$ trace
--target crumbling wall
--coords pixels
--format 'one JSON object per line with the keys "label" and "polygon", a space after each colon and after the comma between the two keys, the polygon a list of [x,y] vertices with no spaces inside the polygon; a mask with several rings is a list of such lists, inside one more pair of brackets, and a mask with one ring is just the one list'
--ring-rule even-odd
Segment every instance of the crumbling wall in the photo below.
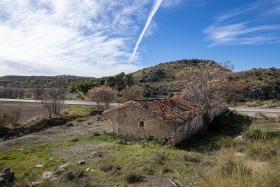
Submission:
{"label": "crumbling wall", "polygon": [[128,106],[120,109],[103,114],[105,119],[105,133],[111,134],[116,136],[130,140],[140,140],[144,139],[153,140],[158,140],[169,144],[173,144],[174,138],[174,134],[175,126],[168,122],[158,118],[153,114],[138,108]]}

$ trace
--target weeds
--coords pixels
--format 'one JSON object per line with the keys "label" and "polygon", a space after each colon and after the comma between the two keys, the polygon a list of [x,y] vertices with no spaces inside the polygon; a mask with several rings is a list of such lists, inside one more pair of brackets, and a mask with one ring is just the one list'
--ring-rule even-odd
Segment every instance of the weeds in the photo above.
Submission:
{"label": "weeds", "polygon": [[112,164],[104,162],[99,166],[99,170],[106,172],[107,172],[111,171],[116,172],[116,171],[121,169],[119,165]]}
{"label": "weeds", "polygon": [[77,117],[76,122],[83,122],[86,121],[82,118],[78,118]]}
{"label": "weeds", "polygon": [[18,121],[21,111],[20,109],[15,109],[17,110],[13,110],[5,112],[0,114],[0,127],[4,127],[8,125],[9,124],[16,125]]}
{"label": "weeds", "polygon": [[140,182],[142,181],[144,177],[140,174],[135,173],[137,172],[132,171],[128,171],[124,174],[123,179],[124,179],[128,182],[126,183],[135,183]]}
{"label": "weeds", "polygon": [[187,162],[191,162],[198,163],[202,161],[202,159],[200,155],[196,153],[187,153],[184,157],[184,158]]}
{"label": "weeds", "polygon": [[262,160],[266,160],[271,159],[271,158],[276,156],[279,150],[278,150],[279,145],[276,144],[272,142],[266,143],[258,142],[254,142],[250,144],[249,144],[246,150],[246,153],[248,157],[255,159]]}

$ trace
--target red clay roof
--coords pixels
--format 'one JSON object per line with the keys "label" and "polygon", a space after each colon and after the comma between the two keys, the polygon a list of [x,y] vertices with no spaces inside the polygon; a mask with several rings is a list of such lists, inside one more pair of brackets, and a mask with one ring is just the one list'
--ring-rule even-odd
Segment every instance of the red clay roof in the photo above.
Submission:
{"label": "red clay roof", "polygon": [[112,111],[115,111],[119,109],[127,106],[132,105],[139,108],[154,114],[156,116],[163,120],[165,120],[173,123],[177,123],[181,124],[190,119],[191,115],[193,114],[194,108],[192,106],[184,104],[177,100],[163,98],[161,99],[140,100],[132,100],[113,108],[103,112],[104,114],[108,113]]}

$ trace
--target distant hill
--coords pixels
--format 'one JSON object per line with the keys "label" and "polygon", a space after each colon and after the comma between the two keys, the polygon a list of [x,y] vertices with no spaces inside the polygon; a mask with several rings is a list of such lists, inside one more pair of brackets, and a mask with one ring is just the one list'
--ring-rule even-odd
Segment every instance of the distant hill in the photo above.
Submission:
{"label": "distant hill", "polygon": [[67,85],[82,80],[95,79],[95,78],[66,75],[52,76],[24,76],[8,75],[10,76],[6,76],[0,77],[0,86],[3,87],[23,88],[33,88],[39,85],[42,86],[50,88],[51,87],[59,87]]}
{"label": "distant hill", "polygon": [[[194,67],[201,63],[209,62],[209,60],[190,59],[188,60],[181,60],[163,63],[134,72],[132,74],[134,80],[134,84],[140,85],[145,89],[145,93],[154,97],[159,96],[166,95],[170,92],[179,92],[183,87],[180,80],[176,76],[176,74],[186,67]],[[265,100],[270,99],[276,99],[280,100],[280,69],[275,68],[261,69],[263,68],[236,72],[230,71],[228,75],[228,78],[239,83],[243,83],[247,85],[248,91],[242,97]],[[0,87],[25,88],[33,88],[39,85],[46,87],[57,87],[73,85],[76,83],[85,81],[85,84],[92,81],[111,86],[116,87],[119,80],[115,77],[123,77],[122,73],[115,76],[99,78],[71,76],[67,75],[55,76],[8,76],[0,77]]]}

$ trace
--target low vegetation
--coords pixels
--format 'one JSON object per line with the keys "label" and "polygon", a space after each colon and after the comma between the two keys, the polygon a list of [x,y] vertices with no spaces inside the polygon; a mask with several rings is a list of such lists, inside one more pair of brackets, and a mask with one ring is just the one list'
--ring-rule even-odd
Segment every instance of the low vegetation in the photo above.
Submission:
{"label": "low vegetation", "polygon": [[[120,186],[132,183],[138,183],[150,185],[161,186],[167,185],[176,186],[280,186],[280,169],[278,164],[280,155],[280,127],[278,123],[268,121],[264,118],[254,119],[231,113],[214,121],[209,127],[209,133],[199,134],[191,138],[175,147],[164,145],[160,142],[156,141],[129,141],[121,139],[95,132],[89,135],[73,137],[63,140],[44,143],[42,142],[36,145],[26,142],[23,148],[20,144],[7,144],[5,149],[1,150],[0,159],[0,170],[10,166],[16,173],[16,180],[14,184],[19,186],[25,184],[29,185],[35,181],[40,181],[44,171],[51,171],[55,172],[59,167],[68,163],[70,165],[65,169],[57,174],[57,180],[53,182],[44,182],[44,186],[85,186],[104,185],[111,186],[116,185]],[[236,141],[234,138],[240,135],[244,137],[245,141]],[[226,128],[222,128],[222,124],[231,124],[231,126]],[[85,164],[77,164],[81,160],[85,160]],[[232,133],[225,133],[225,130],[232,130]],[[215,123],[220,128],[213,129]],[[42,163],[43,167],[37,167],[35,166]],[[74,127],[67,127],[69,130]]]}
{"label": "low vegetation", "polygon": [[20,109],[13,109],[15,110],[11,110],[6,112],[0,113],[0,127],[5,127],[10,124],[12,125],[16,125],[19,119],[19,118],[21,111]]}

